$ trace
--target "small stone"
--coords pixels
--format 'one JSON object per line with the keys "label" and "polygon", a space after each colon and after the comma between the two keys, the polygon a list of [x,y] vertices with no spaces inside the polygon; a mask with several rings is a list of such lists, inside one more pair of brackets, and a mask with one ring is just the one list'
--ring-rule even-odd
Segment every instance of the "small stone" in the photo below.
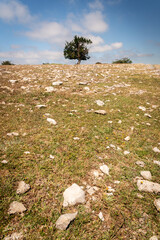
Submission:
{"label": "small stone", "polygon": [[141,167],[144,167],[145,165],[146,164],[142,161],[136,161],[136,164]]}
{"label": "small stone", "polygon": [[160,166],[160,161],[158,161],[154,160],[153,163],[156,164]]}
{"label": "small stone", "polygon": [[150,118],[151,118],[151,115],[146,113],[143,115],[146,116]]}
{"label": "small stone", "polygon": [[119,120],[118,123],[121,124],[122,122],[123,121]]}
{"label": "small stone", "polygon": [[83,81],[85,82],[80,82],[77,84],[82,85],[87,85],[89,83],[87,82]]}
{"label": "small stone", "polygon": [[56,82],[52,82],[53,87],[54,86],[58,86],[63,84],[63,82],[59,81],[54,81]]}
{"label": "small stone", "polygon": [[143,195],[142,195],[138,193],[137,192],[137,197],[141,199],[144,198]]}
{"label": "small stone", "polygon": [[76,212],[74,213],[64,214],[60,216],[56,222],[56,228],[60,230],[66,230],[71,221],[73,221],[77,215],[78,212]]}
{"label": "small stone", "polygon": [[94,177],[97,178],[99,177],[99,172],[96,170],[94,170],[93,173]]}
{"label": "small stone", "polygon": [[149,192],[153,192],[158,193],[160,192],[160,184],[152,182],[145,180],[138,180],[137,182],[137,186],[139,191]]}
{"label": "small stone", "polygon": [[11,235],[4,238],[4,240],[23,240],[23,234],[21,233],[15,233],[11,234]]}
{"label": "small stone", "polygon": [[143,111],[146,111],[146,108],[142,106],[139,106],[138,108]]}
{"label": "small stone", "polygon": [[123,140],[128,141],[130,140],[130,136],[128,136]]}
{"label": "small stone", "polygon": [[52,124],[55,125],[58,123],[53,119],[51,118],[47,118],[47,121]]}
{"label": "small stone", "polygon": [[160,150],[156,147],[154,147],[153,150],[155,153],[160,153]]}
{"label": "small stone", "polygon": [[117,180],[114,181],[115,184],[119,184],[121,182]]}
{"label": "small stone", "polygon": [[143,178],[147,180],[151,180],[152,178],[151,172],[149,171],[141,171],[140,173]]}
{"label": "small stone", "polygon": [[124,151],[124,155],[126,155],[130,154],[130,151]]}
{"label": "small stone", "polygon": [[106,111],[104,110],[96,110],[95,113],[97,114],[106,115]]}
{"label": "small stone", "polygon": [[153,236],[148,240],[158,240],[158,237],[154,235],[155,236]]}
{"label": "small stone", "polygon": [[9,82],[13,84],[17,82],[17,80],[9,80]]}
{"label": "small stone", "polygon": [[30,152],[29,151],[25,151],[24,154],[30,154]]}
{"label": "small stone", "polygon": [[50,159],[54,159],[55,157],[52,155],[50,155]]}
{"label": "small stone", "polygon": [[36,106],[38,109],[45,108],[46,108],[46,105],[36,105]]}
{"label": "small stone", "polygon": [[63,196],[64,198],[63,207],[66,207],[70,205],[74,205],[80,203],[85,203],[85,193],[78,185],[74,183],[75,184],[73,184],[68,188],[64,191]]}
{"label": "small stone", "polygon": [[2,160],[1,163],[6,164],[9,162],[6,160]]}
{"label": "small stone", "polygon": [[30,185],[25,183],[24,181],[20,181],[16,192],[18,194],[22,194],[26,192],[30,189]]}
{"label": "small stone", "polygon": [[101,211],[98,215],[98,217],[102,220],[100,221],[104,221],[103,213]]}
{"label": "small stone", "polygon": [[10,132],[12,133],[7,133],[7,136],[19,136],[19,133],[15,132]]}
{"label": "small stone", "polygon": [[105,165],[101,165],[100,168],[101,171],[106,174],[109,175],[109,170],[108,166],[104,164]]}
{"label": "small stone", "polygon": [[155,199],[154,204],[157,210],[160,211],[160,197],[159,199]]}
{"label": "small stone", "polygon": [[75,140],[79,140],[81,138],[77,137],[72,138]]}
{"label": "small stone", "polygon": [[26,211],[26,209],[22,203],[15,201],[11,203],[8,211],[8,214],[22,213],[22,212]]}
{"label": "small stone", "polygon": [[104,102],[100,100],[96,100],[95,103],[99,106],[103,106],[104,104]]}
{"label": "small stone", "polygon": [[48,91],[49,93],[57,90],[51,86],[47,87],[45,87],[47,93]]}
{"label": "small stone", "polygon": [[90,88],[88,87],[84,87],[85,92],[86,91],[90,91]]}

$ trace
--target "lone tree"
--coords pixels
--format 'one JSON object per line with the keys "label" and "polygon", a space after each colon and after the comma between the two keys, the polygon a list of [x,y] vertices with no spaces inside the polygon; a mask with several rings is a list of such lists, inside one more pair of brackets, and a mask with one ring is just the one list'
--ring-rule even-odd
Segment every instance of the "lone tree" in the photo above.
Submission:
{"label": "lone tree", "polygon": [[86,60],[90,58],[89,54],[88,56],[89,51],[87,47],[87,45],[92,43],[93,42],[89,39],[82,37],[74,36],[74,39],[70,42],[66,42],[64,50],[64,56],[67,60],[67,58],[71,60],[76,59],[78,60],[77,64],[80,64],[81,62],[81,60]]}

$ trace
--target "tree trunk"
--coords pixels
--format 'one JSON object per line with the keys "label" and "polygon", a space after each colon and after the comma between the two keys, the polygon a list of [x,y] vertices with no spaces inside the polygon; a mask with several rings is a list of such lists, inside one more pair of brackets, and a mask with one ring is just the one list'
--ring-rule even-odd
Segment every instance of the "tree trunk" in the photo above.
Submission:
{"label": "tree trunk", "polygon": [[81,60],[79,58],[77,64],[80,64],[81,62]]}

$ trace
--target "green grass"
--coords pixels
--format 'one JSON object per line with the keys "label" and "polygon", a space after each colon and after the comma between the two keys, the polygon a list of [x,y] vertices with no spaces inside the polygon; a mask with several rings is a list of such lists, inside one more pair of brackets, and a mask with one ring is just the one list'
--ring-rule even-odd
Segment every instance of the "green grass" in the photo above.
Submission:
{"label": "green grass", "polygon": [[[145,164],[144,170],[150,170],[152,174],[152,181],[160,183],[159,172],[159,166],[154,164],[152,160],[159,160],[160,155],[152,150],[156,145],[159,149],[160,126],[159,122],[160,78],[146,65],[106,65],[108,64],[75,66],[49,64],[41,66],[1,66],[1,86],[7,86],[14,89],[13,93],[6,89],[0,88],[1,93],[0,98],[0,130],[1,143],[0,147],[0,220],[1,224],[0,231],[0,238],[3,238],[14,232],[22,232],[26,240],[35,239],[66,239],[70,240],[79,239],[138,239],[143,240],[148,239],[155,234],[159,235],[159,214],[153,204],[154,200],[159,195],[148,193],[142,193],[143,199],[137,197],[138,190],[134,178],[140,175],[141,168],[134,163],[138,160],[142,160]],[[99,191],[95,193],[96,201],[90,200],[90,196],[86,193],[86,200],[90,202],[90,210],[83,205],[67,208],[62,207],[64,190],[74,183],[85,186],[84,181],[91,186],[95,185],[99,187]],[[60,231],[56,229],[55,222],[62,213],[71,212],[78,209],[78,215],[66,231]],[[18,201],[23,202],[27,209],[26,213],[9,216],[7,212],[12,201]],[[110,169],[110,176],[105,176],[100,180],[95,180],[91,172],[103,163],[107,164]],[[17,184],[22,180],[31,185],[31,190],[19,197],[16,193]],[[62,86],[57,86],[57,91],[52,93],[45,93],[45,86],[51,86],[53,81],[57,81],[57,77],[64,82]],[[106,186],[111,186],[116,190],[113,196],[107,197],[106,192]],[[81,81],[87,81],[91,92],[84,91],[84,86],[76,84]],[[57,125],[50,125],[47,121],[46,113],[50,113],[50,117],[56,120]],[[152,117],[147,118],[137,106],[144,106]],[[145,212],[149,216],[144,224],[138,223]],[[105,109],[107,114],[103,116],[93,112],[99,109]],[[94,102],[99,99],[105,102],[104,106],[100,107]],[[101,210],[105,218],[104,223],[99,219],[98,215]],[[120,147],[120,151],[113,148],[105,149],[111,144]],[[36,104],[44,104],[48,107],[42,109],[37,109]],[[10,132],[18,132],[20,136],[6,136]],[[15,78],[19,81],[13,85],[7,81]],[[130,150],[130,154],[126,156],[122,153],[126,150]],[[21,86],[29,87],[29,92],[23,90]],[[128,84],[131,86],[118,87],[122,83]],[[124,141],[125,136],[130,136],[130,141]],[[6,165],[1,163],[3,159],[8,160]],[[31,79],[28,81],[23,81],[24,76]],[[115,184],[114,180],[119,180],[121,184]],[[139,90],[144,90],[143,94],[138,94]],[[55,159],[50,159],[50,154],[54,155]],[[159,65],[155,65],[156,69],[160,69]],[[79,137],[79,140],[74,140],[74,137]],[[154,109],[152,105],[159,105]],[[106,88],[114,86],[114,89]],[[30,154],[24,154],[27,150]],[[117,122],[121,120],[121,125]],[[145,124],[150,122],[150,126]]]}

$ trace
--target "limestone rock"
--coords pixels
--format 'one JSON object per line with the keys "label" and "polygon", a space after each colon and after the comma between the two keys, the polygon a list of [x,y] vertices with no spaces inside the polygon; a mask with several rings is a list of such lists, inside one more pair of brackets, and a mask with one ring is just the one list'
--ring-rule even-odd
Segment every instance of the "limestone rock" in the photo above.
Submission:
{"label": "limestone rock", "polygon": [[146,108],[142,106],[139,106],[138,108],[143,111],[146,111]]}
{"label": "limestone rock", "polygon": [[160,150],[156,147],[154,147],[153,150],[155,153],[160,153]]}
{"label": "limestone rock", "polygon": [[65,214],[61,215],[56,222],[56,228],[60,230],[66,230],[66,229],[70,223],[70,222],[74,220],[77,215],[78,212],[74,212],[76,213]]}
{"label": "limestone rock", "polygon": [[30,189],[30,185],[25,183],[24,181],[20,181],[16,192],[18,194],[22,194],[26,192]]}
{"label": "limestone rock", "polygon": [[109,175],[109,170],[108,166],[104,164],[105,165],[101,165],[100,168],[101,171],[106,174]]}
{"label": "limestone rock", "polygon": [[7,133],[7,136],[19,136],[19,133],[15,132],[10,132],[12,133]]}
{"label": "limestone rock", "polygon": [[153,163],[156,164],[160,166],[160,161],[158,161],[154,160]]}
{"label": "limestone rock", "polygon": [[153,192],[158,193],[160,192],[160,184],[152,182],[145,180],[138,180],[137,182],[137,186],[139,191],[149,192]]}
{"label": "limestone rock", "polygon": [[104,102],[100,100],[97,100],[95,101],[98,106],[103,106],[104,104]]}
{"label": "limestone rock", "polygon": [[104,110],[96,110],[95,113],[97,114],[106,115],[106,111]]}
{"label": "limestone rock", "polygon": [[140,167],[144,167],[145,165],[146,164],[142,161],[136,161],[136,164],[140,166]]}
{"label": "limestone rock", "polygon": [[160,197],[159,199],[155,199],[154,204],[157,210],[160,211]]}
{"label": "limestone rock", "polygon": [[75,184],[73,184],[68,188],[64,191],[63,195],[64,199],[63,206],[66,207],[70,205],[74,205],[80,203],[85,203],[85,193],[78,185],[74,183]]}
{"label": "limestone rock", "polygon": [[102,220],[100,221],[104,221],[103,213],[101,211],[98,215],[98,217]]}
{"label": "limestone rock", "polygon": [[124,151],[124,155],[126,155],[130,154],[130,151],[126,151],[128,150]]}
{"label": "limestone rock", "polygon": [[154,235],[155,236],[153,236],[148,240],[158,240],[158,237]]}
{"label": "limestone rock", "polygon": [[6,164],[9,162],[6,160],[2,160],[1,163]]}
{"label": "limestone rock", "polygon": [[128,141],[130,140],[130,136],[128,136],[123,140]]}
{"label": "limestone rock", "polygon": [[52,82],[53,87],[54,86],[58,86],[63,84],[63,82],[59,81],[54,81],[56,82]]}
{"label": "limestone rock", "polygon": [[57,90],[51,86],[48,87],[45,87],[46,92],[48,92],[50,93]]}
{"label": "limestone rock", "polygon": [[23,234],[21,233],[15,233],[11,234],[11,235],[4,238],[4,240],[23,240]]}
{"label": "limestone rock", "polygon": [[38,109],[45,108],[46,108],[46,105],[36,105],[36,106]]}
{"label": "limestone rock", "polygon": [[83,81],[85,82],[80,82],[77,84],[82,85],[87,85],[89,83],[87,82]]}
{"label": "limestone rock", "polygon": [[53,119],[51,118],[47,118],[47,121],[52,124],[55,125],[58,123]]}
{"label": "limestone rock", "polygon": [[151,180],[152,178],[151,172],[149,171],[141,171],[140,173],[143,178],[147,180]]}
{"label": "limestone rock", "polygon": [[22,212],[26,211],[26,209],[22,203],[15,201],[11,203],[8,211],[8,214],[22,213]]}

